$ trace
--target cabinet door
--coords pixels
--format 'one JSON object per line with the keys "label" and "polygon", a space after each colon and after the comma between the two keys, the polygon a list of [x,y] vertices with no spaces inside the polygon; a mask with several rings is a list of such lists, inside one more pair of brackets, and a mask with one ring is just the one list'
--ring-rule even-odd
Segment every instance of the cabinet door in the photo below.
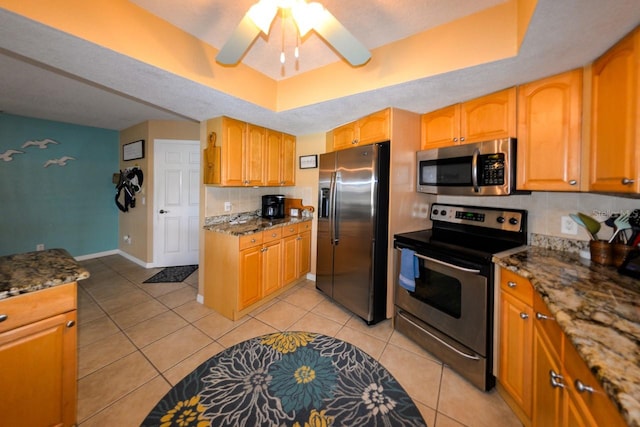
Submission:
{"label": "cabinet door", "polygon": [[292,282],[298,278],[298,253],[297,249],[298,243],[298,235],[294,234],[283,239],[282,243],[283,245],[282,250],[283,272],[283,285],[286,285]]}
{"label": "cabinet door", "polygon": [[298,267],[298,271],[297,276],[298,278],[303,276],[310,272],[311,266],[311,231],[306,231],[301,233],[300,233],[297,239]]}
{"label": "cabinet door", "polygon": [[518,124],[517,189],[544,191],[577,191],[580,175],[582,96],[582,69],[572,71],[523,85],[518,88]]}
{"label": "cabinet door", "polygon": [[263,176],[263,164],[265,157],[265,128],[247,123],[245,142],[245,154],[244,185],[255,186],[264,185]]}
{"label": "cabinet door", "polygon": [[281,155],[282,155],[280,179],[281,179],[280,185],[289,186],[295,185],[296,157],[296,137],[292,135],[283,134]]}
{"label": "cabinet door", "polygon": [[560,359],[552,345],[546,340],[542,329],[534,326],[533,337],[533,357],[534,361],[533,386],[533,410],[532,416],[533,426],[542,427],[552,427],[561,425],[563,395],[564,379],[560,377],[553,379],[556,385],[552,385],[551,378],[552,373],[561,374],[560,363]]}
{"label": "cabinet door", "polygon": [[262,255],[262,282],[263,296],[266,296],[282,287],[282,242],[280,239],[264,245]]}
{"label": "cabinet door", "polygon": [[77,368],[76,349],[77,343],[76,310],[58,315],[18,328],[0,334],[0,383],[3,389],[0,401],[0,409],[2,425],[13,426],[70,426],[76,423],[76,399],[77,391],[76,378]]}
{"label": "cabinet door", "polygon": [[283,138],[282,133],[266,129],[265,145],[266,149],[264,168],[264,177],[265,185],[270,186],[277,186],[281,185],[281,164],[282,160]]}
{"label": "cabinet door", "polygon": [[625,38],[593,63],[592,72],[592,125],[590,159],[590,191],[640,193],[640,168],[638,164],[640,149],[640,127],[638,120],[640,109],[640,29]]}
{"label": "cabinet door", "polygon": [[532,364],[531,351],[533,335],[533,309],[518,299],[504,291],[500,291],[500,324],[499,328],[500,344],[500,361],[498,379],[503,386],[527,417],[531,418],[532,382]]}
{"label": "cabinet door", "polygon": [[358,145],[364,145],[387,141],[390,139],[390,109],[386,109],[362,118],[357,121],[357,133],[356,138],[358,142]]}
{"label": "cabinet door", "polygon": [[356,144],[356,126],[355,121],[338,127],[333,130],[333,150],[339,150],[351,147]]}
{"label": "cabinet door", "polygon": [[460,143],[469,143],[510,137],[515,136],[516,130],[516,89],[515,87],[478,98],[461,104],[460,117]]}
{"label": "cabinet door", "polygon": [[222,161],[221,173],[222,177],[221,181],[222,185],[238,186],[243,185],[244,167],[243,155],[244,145],[245,123],[240,121],[224,117],[222,121],[222,147],[221,151]]}
{"label": "cabinet door", "polygon": [[460,125],[460,109],[459,104],[447,107],[422,115],[421,120],[421,148],[423,150],[454,145],[460,142],[458,140]]}
{"label": "cabinet door", "polygon": [[262,296],[262,288],[261,284],[262,268],[261,262],[262,256],[262,246],[258,246],[240,251],[239,270],[238,309],[239,311],[258,301]]}

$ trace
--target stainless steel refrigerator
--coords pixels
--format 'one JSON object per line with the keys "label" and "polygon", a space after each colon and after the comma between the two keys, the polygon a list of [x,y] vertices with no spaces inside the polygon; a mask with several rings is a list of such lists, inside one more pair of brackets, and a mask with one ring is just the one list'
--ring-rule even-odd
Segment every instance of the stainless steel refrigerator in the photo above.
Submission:
{"label": "stainless steel refrigerator", "polygon": [[347,149],[320,155],[316,283],[316,287],[347,309],[361,317],[370,325],[386,318],[389,178],[390,146],[387,142]]}

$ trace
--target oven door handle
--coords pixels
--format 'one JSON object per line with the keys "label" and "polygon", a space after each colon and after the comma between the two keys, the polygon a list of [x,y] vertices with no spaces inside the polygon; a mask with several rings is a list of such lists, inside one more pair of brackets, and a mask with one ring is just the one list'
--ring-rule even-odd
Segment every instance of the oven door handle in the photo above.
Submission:
{"label": "oven door handle", "polygon": [[457,349],[440,338],[426,330],[416,323],[407,317],[400,314],[404,320],[410,323],[421,330],[423,332],[439,342],[462,357],[473,360],[480,360],[480,357],[473,354],[468,354]]}
{"label": "oven door handle", "polygon": [[471,269],[454,265],[446,262],[429,257],[424,256],[417,254],[415,254],[415,256],[422,259],[440,264],[458,270],[465,272],[476,274],[480,274],[480,270],[476,269]]}
{"label": "oven door handle", "polygon": [[472,179],[473,189],[475,193],[479,192],[478,175],[479,174],[478,167],[478,158],[480,154],[479,148],[478,150],[477,147],[474,151],[472,158]]}

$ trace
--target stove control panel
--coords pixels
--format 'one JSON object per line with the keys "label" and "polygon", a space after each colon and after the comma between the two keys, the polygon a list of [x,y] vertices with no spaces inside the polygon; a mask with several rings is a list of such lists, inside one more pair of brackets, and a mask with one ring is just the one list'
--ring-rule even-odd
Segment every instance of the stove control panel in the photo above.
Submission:
{"label": "stove control panel", "polygon": [[516,232],[521,232],[526,225],[526,211],[520,210],[510,210],[495,208],[455,205],[436,204],[432,205],[430,216],[431,221],[437,221],[461,224],[466,224],[480,227],[497,229]]}

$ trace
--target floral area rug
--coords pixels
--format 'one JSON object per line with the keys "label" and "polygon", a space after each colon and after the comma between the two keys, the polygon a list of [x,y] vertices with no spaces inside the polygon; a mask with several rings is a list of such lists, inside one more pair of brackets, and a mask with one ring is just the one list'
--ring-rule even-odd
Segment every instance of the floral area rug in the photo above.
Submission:
{"label": "floral area rug", "polygon": [[316,427],[339,426],[427,426],[416,406],[406,392],[390,373],[374,359],[353,345],[325,335],[305,332],[283,332],[256,337],[226,349],[202,364],[169,391],[146,417],[141,426],[228,426],[239,427],[269,426]]}

